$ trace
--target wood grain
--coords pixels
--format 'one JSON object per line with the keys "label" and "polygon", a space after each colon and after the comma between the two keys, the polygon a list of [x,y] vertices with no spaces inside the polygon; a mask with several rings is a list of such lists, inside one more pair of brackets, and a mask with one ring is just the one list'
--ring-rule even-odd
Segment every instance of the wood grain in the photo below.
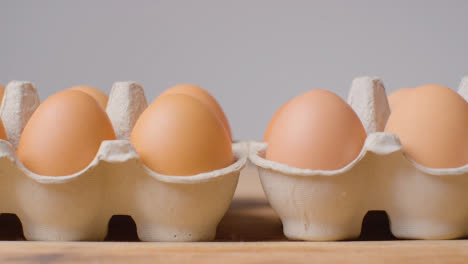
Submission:
{"label": "wood grain", "polygon": [[[4,241],[0,242],[0,263],[159,263],[199,263],[301,263],[317,261],[324,263],[335,263],[339,262],[356,263],[378,262],[391,263],[466,263],[468,259],[468,240],[436,241],[412,241],[396,240],[390,233],[388,219],[384,212],[372,212],[364,219],[362,235],[355,241],[327,242],[299,242],[287,241],[282,232],[281,222],[266,200],[258,177],[248,171],[240,179],[233,203],[218,227],[216,242],[179,243],[117,242],[50,242]],[[107,241],[138,241],[135,224],[129,216],[116,216],[110,221]],[[0,238],[18,240],[24,239],[20,222],[15,215],[1,215],[0,220]],[[250,166],[247,170],[254,169]]]}
{"label": "wood grain", "polygon": [[346,262],[351,263],[374,263],[378,262],[393,263],[465,263],[468,258],[468,241],[385,241],[383,242],[221,242],[175,243],[116,242],[0,242],[0,263],[142,263],[182,263],[186,262],[195,263],[307,263],[313,262],[330,263]]}

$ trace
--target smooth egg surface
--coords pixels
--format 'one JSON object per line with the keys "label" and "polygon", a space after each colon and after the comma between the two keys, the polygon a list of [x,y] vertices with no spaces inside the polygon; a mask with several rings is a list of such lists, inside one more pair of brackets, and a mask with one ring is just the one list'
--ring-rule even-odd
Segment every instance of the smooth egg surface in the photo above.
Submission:
{"label": "smooth egg surface", "polygon": [[[7,136],[5,128],[1,119],[0,120],[0,139],[7,140]],[[1,84],[0,87],[0,110],[3,103],[3,99],[5,91],[5,89]]]}
{"label": "smooth egg surface", "polygon": [[7,134],[4,126],[2,121],[0,119],[0,139],[7,140],[8,140]]}
{"label": "smooth egg surface", "polygon": [[3,99],[5,91],[5,89],[1,84],[0,87],[0,106],[3,102]]}
{"label": "smooth egg surface", "polygon": [[409,97],[411,92],[414,89],[410,88],[403,88],[393,92],[387,96],[390,109],[392,110],[402,101]]}
{"label": "smooth egg surface", "polygon": [[157,98],[141,115],[137,121],[131,135],[130,139],[144,164],[152,170],[160,174],[181,176],[192,175],[224,168],[232,164],[234,160],[230,137],[222,123],[208,106],[191,96],[180,94],[169,94]]}
{"label": "smooth egg surface", "polygon": [[292,166],[297,168],[319,170],[334,170],[342,168],[355,159],[359,154],[364,144],[366,137],[366,132],[358,116],[348,104],[337,95],[329,91],[316,89],[309,91],[290,100],[281,110],[274,119],[269,137],[267,150],[265,155],[266,159]]}
{"label": "smooth egg surface", "polygon": [[286,107],[287,103],[283,104],[280,109],[276,112],[275,113],[268,124],[268,125],[265,131],[263,140],[264,142],[268,142],[270,138],[271,132],[273,125],[276,121],[278,117],[285,107]]}
{"label": "smooth egg surface", "polygon": [[393,133],[399,137],[405,152],[411,159],[424,166],[432,168],[453,168],[462,166],[468,163],[468,104],[463,97],[453,90],[447,87],[440,85],[426,85],[412,89],[409,96],[397,104],[399,105],[393,109],[386,126],[385,131]]}
{"label": "smooth egg surface", "polygon": [[0,118],[0,139],[7,140],[8,140],[7,134],[2,120]]}
{"label": "smooth egg surface", "polygon": [[102,141],[115,139],[115,134],[111,122],[102,107],[90,96],[82,92],[71,90],[66,90],[53,95],[40,104],[27,123],[20,138],[17,153],[19,159],[25,167],[37,174],[51,176],[60,176],[69,175],[81,171],[89,165],[97,153]]}
{"label": "smooth egg surface", "polygon": [[160,96],[171,94],[183,94],[191,96],[195,98],[209,107],[221,121],[228,133],[232,141],[232,134],[230,126],[227,118],[223,110],[219,104],[216,100],[212,95],[202,88],[198,86],[190,84],[181,84],[170,88],[163,92]]}
{"label": "smooth egg surface", "polygon": [[86,93],[95,99],[103,109],[106,109],[107,104],[108,100],[108,96],[105,93],[98,89],[91,86],[80,85],[78,86],[74,86],[69,90],[75,90],[80,91]]}

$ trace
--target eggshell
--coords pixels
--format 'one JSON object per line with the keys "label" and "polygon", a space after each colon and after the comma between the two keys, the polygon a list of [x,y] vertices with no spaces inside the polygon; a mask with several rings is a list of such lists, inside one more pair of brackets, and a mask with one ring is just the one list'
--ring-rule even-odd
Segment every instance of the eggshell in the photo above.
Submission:
{"label": "eggshell", "polygon": [[103,140],[111,140],[116,138],[110,121],[103,109],[92,97],[83,92],[67,90],[58,93],[50,97],[40,105],[31,117],[25,127],[19,142],[17,154],[22,163],[30,170],[38,174],[52,176],[61,176],[75,173],[85,168],[94,158]]}
{"label": "eggshell", "polygon": [[282,109],[272,127],[266,156],[267,159],[294,167],[308,169],[332,170],[342,168],[356,158],[363,146],[366,136],[365,130],[357,115],[347,103],[334,93],[324,90],[311,90],[293,99]]}
{"label": "eggshell", "polygon": [[424,166],[434,168],[451,168],[458,167],[468,164],[468,137],[465,132],[468,131],[468,103],[459,94],[447,87],[439,85],[426,85],[414,89],[407,96],[393,111],[389,118],[385,131],[398,135],[407,155],[416,162]]}
{"label": "eggshell", "polygon": [[2,121],[0,119],[0,139],[7,140],[8,140],[6,132]]}
{"label": "eggshell", "polygon": [[232,134],[230,126],[227,118],[224,112],[219,104],[213,96],[201,87],[191,84],[181,84],[170,88],[163,92],[160,96],[171,94],[183,94],[191,96],[197,99],[209,107],[215,114],[219,118],[226,129],[232,141]]}
{"label": "eggshell", "polygon": [[[7,135],[2,121],[0,118],[0,139],[7,140]],[[0,86],[0,103],[4,101],[3,100],[5,89],[1,84]]]}
{"label": "eggshell", "polygon": [[4,92],[5,94],[5,89],[1,84],[0,87],[0,102],[3,102]]}
{"label": "eggshell", "polygon": [[95,99],[103,109],[106,109],[107,104],[108,100],[108,96],[105,93],[98,89],[91,86],[79,85],[80,86],[75,86],[69,89],[79,91],[86,93]]}
{"label": "eggshell", "polygon": [[286,106],[288,104],[286,103],[282,105],[279,110],[277,110],[269,122],[264,134],[264,138],[263,140],[264,142],[268,142],[270,138],[271,132],[274,124],[278,118],[280,114]]}
{"label": "eggshell", "polygon": [[182,94],[172,94],[159,97],[143,112],[137,121],[131,135],[130,139],[144,164],[154,171],[166,175],[193,175],[226,167],[233,163],[233,157],[230,138],[222,123],[206,105],[193,97]]}
{"label": "eggshell", "polygon": [[403,88],[396,91],[395,91],[388,96],[388,100],[390,108],[390,109],[394,109],[399,103],[407,98],[412,90],[412,88]]}

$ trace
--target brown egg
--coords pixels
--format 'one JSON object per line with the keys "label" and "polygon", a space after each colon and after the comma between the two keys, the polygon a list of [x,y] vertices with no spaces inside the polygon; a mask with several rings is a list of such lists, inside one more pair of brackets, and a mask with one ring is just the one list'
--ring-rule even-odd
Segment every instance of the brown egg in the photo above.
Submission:
{"label": "brown egg", "polygon": [[388,102],[391,110],[395,108],[401,101],[406,99],[409,96],[410,92],[414,89],[410,88],[403,88],[396,91],[395,91],[388,96]]}
{"label": "brown egg", "polygon": [[2,120],[0,120],[0,139],[6,140],[7,141],[8,139],[6,131],[4,126]]}
{"label": "brown egg", "polygon": [[82,85],[78,86],[75,86],[69,89],[74,90],[75,90],[87,93],[89,95],[95,99],[99,104],[102,108],[106,109],[107,104],[108,100],[108,96],[105,93],[98,89],[91,86],[87,86]]}
{"label": "brown egg", "polygon": [[324,90],[311,90],[289,101],[278,114],[272,125],[266,152],[266,159],[303,169],[326,170],[334,170],[342,168],[355,159],[360,153],[366,138],[366,132],[358,116],[349,105],[334,93]]}
{"label": "brown egg", "polygon": [[447,87],[439,85],[428,85],[414,88],[406,99],[399,102],[398,106],[392,112],[388,120],[385,131],[398,135],[403,146],[405,152],[411,159],[424,166],[432,168],[451,168],[463,166],[468,163],[468,103],[456,92]]}
{"label": "brown egg", "polygon": [[230,126],[227,118],[220,105],[212,95],[202,88],[198,86],[190,84],[181,84],[170,88],[163,92],[160,96],[171,94],[183,94],[188,95],[194,97],[209,107],[215,114],[219,118],[226,129],[232,141],[232,135]]}
{"label": "brown egg", "polygon": [[277,119],[280,114],[287,104],[287,103],[283,105],[282,105],[280,109],[276,112],[275,113],[271,119],[268,125],[266,130],[265,131],[263,140],[264,142],[268,142],[271,134],[271,132],[273,125]]}
{"label": "brown egg", "polygon": [[66,90],[51,96],[40,105],[28,121],[24,129],[19,142],[17,154],[20,161],[30,170],[38,174],[52,176],[60,176],[73,174],[87,167],[94,158],[103,140],[114,140],[115,136],[111,122],[101,106],[90,96],[82,92],[71,90]]}
{"label": "brown egg", "polygon": [[0,107],[3,102],[3,99],[5,91],[5,89],[1,84],[0,87]]}
{"label": "brown egg", "polygon": [[3,124],[2,120],[0,120],[0,139],[7,140],[8,140],[8,139],[5,128]]}
{"label": "brown egg", "polygon": [[[2,120],[0,120],[0,139],[7,140],[8,140],[7,137],[6,131],[4,126]],[[1,84],[0,87],[0,107],[1,109],[1,104],[3,104],[3,99],[5,91],[5,89]]]}
{"label": "brown egg", "polygon": [[130,139],[144,164],[154,171],[166,175],[193,175],[227,167],[234,162],[231,143],[228,133],[221,122],[207,106],[193,97],[182,94],[170,94],[158,98],[141,114],[134,127]]}

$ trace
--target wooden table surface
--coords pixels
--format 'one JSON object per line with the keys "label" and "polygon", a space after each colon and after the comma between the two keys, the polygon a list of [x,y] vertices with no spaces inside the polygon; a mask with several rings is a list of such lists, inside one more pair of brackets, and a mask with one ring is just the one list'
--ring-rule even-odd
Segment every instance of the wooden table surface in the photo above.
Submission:
{"label": "wooden table surface", "polygon": [[362,236],[354,241],[326,242],[303,242],[287,241],[282,232],[281,222],[264,197],[258,177],[248,177],[253,174],[246,173],[240,179],[233,203],[218,228],[216,241],[212,242],[181,243],[139,242],[136,233],[136,226],[129,216],[116,216],[109,222],[109,232],[106,242],[34,242],[24,241],[20,222],[15,215],[0,215],[0,238],[11,241],[0,241],[0,263],[153,263],[157,262],[170,263],[193,262],[216,263],[299,263],[315,261],[326,263],[346,262],[351,263],[381,262],[390,263],[468,263],[468,240],[432,241],[418,241],[396,240],[390,233],[388,219],[384,212],[371,212],[364,218]]}

